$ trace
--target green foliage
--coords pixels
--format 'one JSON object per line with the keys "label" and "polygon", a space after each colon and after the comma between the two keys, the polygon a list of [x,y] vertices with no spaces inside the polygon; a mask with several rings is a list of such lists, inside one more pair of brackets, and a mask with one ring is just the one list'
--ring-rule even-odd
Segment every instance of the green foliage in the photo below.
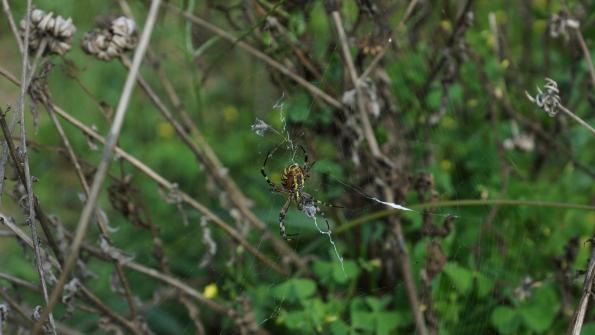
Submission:
{"label": "green foliage", "polygon": [[[548,19],[565,6],[581,19],[580,29],[595,60],[595,4],[584,1],[473,1],[474,23],[450,46],[462,2],[421,2],[401,29],[400,24],[409,1],[348,1],[338,1],[358,75],[370,65],[373,55],[364,55],[360,44],[369,40],[389,49],[368,77],[378,91],[380,115],[368,115],[381,151],[394,165],[381,172],[382,159],[372,154],[356,108],[335,109],[245,50],[202,28],[186,26],[186,22],[164,8],[150,43],[155,56],[140,71],[180,120],[155,69],[162,68],[202,136],[191,140],[201,149],[204,139],[224,168],[217,172],[232,179],[249,200],[244,204],[277,237],[279,210],[289,195],[272,192],[258,171],[268,151],[287,140],[306,147],[313,165],[304,190],[320,200],[343,208],[321,206],[330,222],[333,239],[344,261],[341,265],[329,241],[293,203],[290,207],[285,225],[299,235],[287,245],[308,265],[305,272],[289,266],[289,275],[274,273],[210,219],[207,223],[218,250],[207,265],[198,266],[208,252],[199,212],[171,199],[172,195],[122,159],[111,162],[108,186],[130,175],[136,193],[124,211],[115,209],[104,187],[100,205],[109,219],[114,245],[135,255],[135,261],[159,270],[152,230],[133,225],[127,213],[140,208],[157,228],[172,275],[202,294],[209,284],[218,289],[210,299],[240,312],[239,298],[248,297],[257,324],[272,334],[394,335],[415,333],[416,329],[394,236],[395,222],[401,224],[413,279],[426,321],[440,334],[563,334],[581,289],[580,276],[589,258],[587,239],[593,235],[595,212],[545,206],[461,206],[430,208],[428,218],[422,210],[393,213],[390,220],[376,215],[386,208],[368,198],[385,198],[380,191],[386,179],[395,185],[394,196],[406,206],[457,199],[511,199],[593,204],[594,136],[565,116],[550,118],[524,96],[547,76],[558,81],[562,103],[593,126],[593,89],[587,63],[575,37],[566,40],[548,37]],[[194,12],[253,46],[339,101],[353,87],[333,21],[323,1],[263,1],[197,1]],[[193,154],[138,86],[134,92],[118,145],[205,206],[274,263],[285,264],[287,257],[277,252],[267,235],[237,215],[238,207],[205,165],[203,157]],[[35,0],[35,6],[75,18],[78,32],[67,56],[50,58],[55,65],[47,80],[53,103],[105,136],[111,123],[98,106],[115,108],[128,72],[117,61],[100,63],[77,48],[83,33],[94,28],[95,16],[121,12],[116,2]],[[75,230],[82,207],[80,184],[69,161],[61,154],[63,143],[40,105],[39,131],[29,128],[31,172],[38,180],[33,187],[46,212],[59,218],[69,232]],[[135,271],[125,270],[136,297],[146,304],[140,311],[156,334],[193,334],[193,321],[175,292],[159,301],[164,284]],[[33,256],[17,239],[0,237],[0,271],[37,284],[38,276],[32,264]],[[127,315],[127,302],[109,286],[114,266],[85,254],[84,259],[99,279],[89,279],[89,288],[120,315]],[[83,162],[90,181],[101,154],[77,128],[60,119],[72,146]],[[21,60],[6,20],[0,20],[1,66],[18,75]],[[303,163],[300,151],[282,145],[268,161],[267,172],[276,184],[289,163]],[[207,333],[237,333],[236,324],[198,304]],[[27,231],[19,197],[10,199],[16,183],[7,179],[2,199],[2,214],[12,215],[23,230]],[[85,333],[95,332],[100,314],[78,311],[65,323]],[[448,213],[458,216],[447,236],[431,236],[424,231],[428,221],[440,228]],[[505,149],[504,142],[519,134],[534,136],[533,150]],[[1,289],[12,290],[31,308],[42,301],[37,293],[14,289],[7,280],[0,280]],[[18,90],[1,79],[2,108],[17,101]],[[416,192],[418,172],[432,175],[432,190],[422,196]],[[258,136],[249,130],[257,117],[279,131]],[[130,1],[135,16],[144,19],[148,8],[144,1]],[[358,8],[368,2],[379,6],[388,2],[390,9],[378,14]],[[589,310],[582,335],[595,334],[594,312]],[[99,232],[92,226],[85,242],[98,248]],[[264,16],[273,17],[286,28],[286,35],[279,34]],[[25,1],[10,1],[18,20],[24,11]],[[294,55],[296,46],[308,51],[302,59]],[[348,223],[358,221],[362,224],[341,231]],[[539,284],[524,287],[527,277]],[[262,10],[252,12],[250,7],[263,4]],[[172,1],[176,5],[189,5],[189,1]],[[497,27],[490,26],[490,18],[496,18]],[[433,242],[441,252],[429,250]],[[317,223],[327,229],[319,214]]]}

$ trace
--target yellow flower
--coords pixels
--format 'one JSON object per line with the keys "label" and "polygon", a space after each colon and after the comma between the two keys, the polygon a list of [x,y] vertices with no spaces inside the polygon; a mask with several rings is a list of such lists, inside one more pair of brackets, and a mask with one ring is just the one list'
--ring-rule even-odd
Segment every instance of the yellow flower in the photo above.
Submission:
{"label": "yellow flower", "polygon": [[239,113],[236,107],[232,105],[228,105],[230,106],[226,106],[223,110],[223,114],[225,121],[229,122],[233,122],[237,120],[239,116]]}
{"label": "yellow flower", "polygon": [[445,30],[446,32],[451,33],[452,31],[452,23],[448,20],[442,20],[440,23],[441,28]]}
{"label": "yellow flower", "polygon": [[157,132],[159,137],[166,139],[172,138],[174,134],[174,130],[170,123],[168,122],[159,122],[157,126]]}
{"label": "yellow flower", "polygon": [[449,160],[443,159],[440,163],[441,168],[446,171],[451,171],[453,166],[452,162]]}
{"label": "yellow flower", "polygon": [[337,320],[339,318],[335,315],[327,315],[325,318],[325,322],[327,323],[331,323]]}
{"label": "yellow flower", "polygon": [[510,65],[510,61],[507,59],[503,59],[500,64],[501,68],[503,69],[507,69]]}
{"label": "yellow flower", "polygon": [[208,299],[212,299],[216,297],[218,292],[218,289],[217,284],[213,283],[211,283],[205,287],[203,291],[203,295]]}

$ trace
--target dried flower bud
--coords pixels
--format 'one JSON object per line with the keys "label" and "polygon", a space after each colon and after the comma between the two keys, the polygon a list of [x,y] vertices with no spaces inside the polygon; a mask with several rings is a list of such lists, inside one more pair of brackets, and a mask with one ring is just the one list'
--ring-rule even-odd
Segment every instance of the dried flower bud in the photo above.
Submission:
{"label": "dried flower bud", "polygon": [[[61,55],[65,54],[71,47],[71,40],[76,30],[71,18],[66,19],[59,15],[55,15],[51,12],[47,13],[39,9],[33,9],[30,14],[30,23],[29,44],[32,51],[37,51],[44,42],[48,44],[45,47],[44,53],[53,53]],[[21,29],[21,34],[24,39],[25,32],[26,19],[22,19],[20,23]]]}
{"label": "dried flower bud", "polygon": [[126,52],[134,49],[137,43],[136,28],[134,21],[123,16],[115,19],[107,29],[96,29],[86,34],[83,39],[82,43],[82,47],[85,52],[102,60],[108,61],[121,56]]}
{"label": "dried flower bud", "polygon": [[559,94],[557,83],[553,80],[549,78],[545,78],[546,83],[543,88],[544,92],[538,87],[537,88],[538,93],[535,97],[531,96],[528,92],[525,92],[527,97],[531,102],[535,103],[538,107],[543,109],[550,117],[556,116],[561,106],[561,99],[558,94]]}

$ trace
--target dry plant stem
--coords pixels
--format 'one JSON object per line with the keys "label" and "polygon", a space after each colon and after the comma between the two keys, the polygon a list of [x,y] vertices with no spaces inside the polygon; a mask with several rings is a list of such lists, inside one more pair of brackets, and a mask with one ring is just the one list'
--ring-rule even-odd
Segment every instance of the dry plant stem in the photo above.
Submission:
{"label": "dry plant stem", "polygon": [[[90,192],[89,186],[83,173],[77,157],[62,127],[51,106],[45,101],[44,106],[49,115],[52,120],[68,154],[69,158],[75,169],[86,196],[88,197]],[[133,295],[128,281],[123,271],[122,266],[118,260],[112,258],[116,271],[117,275],[122,285],[130,310],[132,320],[136,320],[137,314]],[[109,230],[103,216],[99,213],[99,208],[96,208],[94,214],[101,233],[104,237],[109,239]]]}
{"label": "dry plant stem", "polygon": [[[393,40],[389,39],[388,43],[386,43],[385,47],[380,51],[370,63],[367,68],[366,68],[358,79],[359,82],[365,80],[370,74],[387,52],[392,41]],[[400,32],[405,26],[405,24],[411,15],[413,11],[419,0],[412,0],[409,4],[404,14],[404,15],[400,21],[396,33]]]}
{"label": "dry plant stem", "polygon": [[576,32],[579,43],[584,56],[587,62],[589,70],[591,80],[593,87],[594,90],[595,88],[595,68],[592,61],[590,53],[580,29],[576,29]]}
{"label": "dry plant stem", "polygon": [[341,17],[339,12],[335,11],[331,13],[340,42],[343,56],[350,77],[355,90],[356,90],[356,98],[365,137],[372,153],[375,157],[380,157],[381,155],[380,149],[378,145],[371,125],[369,120],[368,115],[358,79],[357,71],[356,71],[350,51],[346,35],[343,26]]}
{"label": "dry plant stem", "polygon": [[[158,280],[176,289],[193,298],[201,304],[211,309],[215,312],[222,315],[230,317],[234,315],[235,311],[229,307],[207,298],[190,286],[171,276],[160,272],[156,270],[131,261],[123,264],[126,268],[142,273]],[[100,310],[135,333],[139,332],[132,322],[128,321],[115,313],[110,308],[106,306],[86,288],[81,285],[81,290],[94,305]],[[31,239],[17,226],[11,223],[4,214],[0,213],[0,219],[7,223],[7,227],[23,240],[30,248],[34,248]],[[107,257],[97,248],[86,245],[83,245],[84,249],[100,259],[107,259]],[[31,284],[26,285],[31,287]]]}
{"label": "dry plant stem", "polygon": [[[19,314],[21,318],[24,323],[19,323],[19,325],[23,325],[27,327],[32,326],[33,322],[31,319],[32,311],[28,308],[19,304],[17,301],[10,297],[7,293],[3,291],[0,285],[0,296],[10,305],[11,309],[15,311]],[[83,334],[75,330],[69,328],[59,323],[56,324],[58,333],[62,335],[80,335]],[[13,316],[13,320],[18,321]],[[0,329],[0,335],[3,334]]]}
{"label": "dry plant stem", "polygon": [[[182,127],[173,117],[168,109],[152,89],[143,77],[139,74],[138,81],[140,86],[147,94],[160,111],[173,126],[174,128],[183,140],[191,149],[196,156],[202,158],[203,155]],[[274,270],[285,275],[289,273],[263,254],[262,254],[243,238],[241,236],[238,232],[234,230],[234,235],[237,236],[236,241],[240,242],[242,245]],[[123,57],[123,63],[127,66],[127,60]],[[220,171],[214,171],[215,174],[220,174]],[[167,188],[171,190],[171,186]],[[228,227],[232,229],[234,228]]]}
{"label": "dry plant stem", "polygon": [[[27,70],[29,63],[28,55],[29,49],[30,19],[30,15],[32,8],[32,1],[28,0],[26,12],[24,42],[22,56],[22,64],[21,81],[26,85],[21,85],[20,96],[19,94],[17,112],[20,121],[21,141],[20,155],[23,159],[25,178],[25,186],[27,191],[28,213],[27,222],[30,226],[34,248],[35,260],[40,281],[44,300],[46,305],[44,311],[48,313],[50,330],[52,334],[56,334],[55,322],[49,306],[47,288],[44,272],[42,264],[39,239],[37,233],[33,191],[27,152],[26,135],[25,110],[25,98],[27,91],[29,81],[28,80]],[[44,323],[40,322],[40,328]],[[9,139],[7,136],[6,140],[8,143]]]}
{"label": "dry plant stem", "polygon": [[[287,257],[296,265],[301,272],[306,274],[310,272],[305,263],[294,250],[289,247],[286,243],[270,232],[265,225],[248,207],[248,200],[234,181],[228,174],[222,174],[226,169],[208,143],[186,110],[173,85],[166,74],[165,75],[159,66],[157,71],[166,93],[175,110],[180,114],[184,127],[180,126],[165,105],[147,82],[144,85],[141,81],[141,86],[159,110],[172,125],[178,134],[204,164],[214,178],[228,194],[233,203],[248,220],[251,224],[262,231],[265,238],[271,240],[273,246],[278,253]],[[119,3],[124,13],[129,17],[133,19],[132,14],[126,0],[118,0]],[[128,67],[126,58],[122,58],[123,64]],[[190,131],[192,138],[187,134],[186,128]],[[147,54],[152,55],[151,49],[149,49]]]}
{"label": "dry plant stem", "polygon": [[322,90],[288,69],[288,68],[262,52],[248,44],[240,40],[232,34],[196,16],[192,15],[169,3],[165,3],[164,6],[178,15],[182,16],[193,23],[218,35],[235,45],[240,47],[257,58],[261,60],[276,70],[289,77],[303,87],[314,96],[322,100],[332,106],[339,109],[343,108],[343,104]]}
{"label": "dry plant stem", "polygon": [[[119,324],[123,326],[135,334],[140,334],[140,331],[135,326],[135,324],[125,319],[106,305],[88,289],[83,285],[81,284],[80,288],[83,295],[88,300],[107,316]],[[0,212],[0,219],[4,225],[8,227],[12,231],[29,247],[33,249],[34,247],[32,240],[27,234],[9,220],[7,215]],[[49,260],[56,268],[61,269],[60,264],[54,259],[51,256]],[[102,255],[100,251],[97,252]]]}
{"label": "dry plant stem", "polygon": [[22,41],[19,36],[19,33],[18,28],[16,24],[9,5],[8,0],[2,0],[3,9],[4,11],[14,36],[16,37],[16,41],[20,52],[22,53],[23,51],[23,45]]}
{"label": "dry plant stem", "polygon": [[[270,238],[277,250],[287,256],[304,272],[308,272],[305,262],[292,250],[285,243],[273,236],[266,228],[265,224],[257,218],[247,206],[247,200],[235,183],[229,176],[221,173],[225,168],[192,121],[187,115],[183,118],[193,133],[198,145],[192,139],[183,127],[177,121],[172,114],[142,75],[138,75],[138,80],[139,84],[164,117],[171,123],[177,133],[200,161],[207,167],[211,174],[217,181],[228,193],[230,198],[240,211],[250,222],[253,225],[265,233],[269,239]],[[129,68],[129,61],[123,56],[122,63]],[[281,269],[280,265],[276,265],[273,269]],[[285,269],[281,273],[288,273]]]}
{"label": "dry plant stem", "polygon": [[567,334],[572,335],[580,335],[589,302],[589,301],[593,296],[593,287],[595,283],[595,245],[593,244],[593,240],[591,240],[591,257],[590,257],[587,271],[585,275],[585,279],[583,289],[583,293],[580,300],[567,333]]}
{"label": "dry plant stem", "polygon": [[[19,157],[11,135],[7,125],[4,114],[0,114],[0,127],[2,130],[6,143],[8,155],[10,155],[13,160],[19,178],[22,184],[26,184],[26,179],[22,161]],[[33,193],[35,211],[38,219],[44,232],[44,234],[50,247],[60,262],[62,260],[58,246],[50,230],[50,221],[41,208],[37,200],[37,197]]]}
{"label": "dry plant stem", "polygon": [[12,275],[0,272],[0,279],[6,280],[7,281],[13,284],[24,287],[35,292],[40,292],[40,288],[36,285],[34,284],[17,277],[12,276]]}
{"label": "dry plant stem", "polygon": [[209,164],[207,167],[213,169],[213,175],[217,177],[221,185],[229,194],[231,200],[240,210],[243,215],[249,220],[251,224],[262,231],[267,239],[271,240],[273,246],[278,253],[288,257],[299,269],[303,273],[308,273],[310,272],[305,263],[289,245],[270,232],[262,221],[248,208],[246,196],[241,191],[233,179],[226,174],[222,176],[216,171],[222,171],[226,169],[208,143],[196,125],[192,120],[174,89],[172,84],[168,77],[160,69],[157,69],[160,79],[171,102],[180,115],[184,126],[189,129],[193,138]]}
{"label": "dry plant stem", "polygon": [[[25,92],[27,92],[32,79],[35,73],[36,68],[45,51],[47,44],[47,40],[43,39],[41,42],[39,47],[34,58],[33,63],[30,67],[29,75],[26,82],[25,88]],[[0,158],[0,201],[3,193],[4,183],[5,167],[8,157],[7,150],[8,150],[6,141],[4,142],[2,155]],[[18,113],[12,115],[10,123],[10,130],[13,130],[20,114]],[[15,39],[19,43],[20,51],[23,52],[23,47],[21,44],[20,36],[17,31],[13,31]],[[10,22],[12,20],[12,16],[10,12],[10,8],[7,8],[8,2],[4,7]],[[29,66],[27,61],[27,66]]]}
{"label": "dry plant stem", "polygon": [[[481,206],[529,206],[549,208],[576,209],[575,210],[595,211],[595,206],[566,203],[543,201],[525,200],[503,199],[461,199],[459,200],[439,201],[420,204],[408,205],[409,208],[416,210],[435,208],[454,207]],[[387,209],[370,214],[348,222],[342,225],[336,229],[335,233],[340,234],[345,232],[352,228],[365,223],[393,215],[401,212],[393,209]]]}
{"label": "dry plant stem", "polygon": [[[27,79],[25,88],[25,92],[27,92],[32,79],[35,73],[36,68],[39,62],[42,57],[44,52],[47,45],[47,40],[43,39],[36,53],[36,55],[30,68],[30,72]],[[6,142],[4,142],[2,155],[0,159],[0,202],[3,191],[4,183],[5,167],[8,157],[7,151],[8,147]],[[10,130],[13,130],[17,121],[17,119],[20,115],[17,113],[12,116],[10,123]],[[17,35],[14,37],[19,41],[19,36]]]}
{"label": "dry plant stem", "polygon": [[61,292],[68,279],[69,274],[78,259],[78,253],[80,246],[84,239],[106,174],[119,136],[128,105],[139,70],[142,61],[155,23],[161,0],[153,0],[149,12],[138,47],[135,52],[132,68],[128,75],[115,115],[110,131],[107,136],[106,142],[101,160],[98,166],[89,195],[80,217],[74,239],[72,243],[68,257],[64,264],[62,272],[51,294],[47,310],[45,310],[40,319],[35,325],[33,330],[33,334],[37,334],[41,330],[41,326],[45,318],[58,301]]}
{"label": "dry plant stem", "polygon": [[[184,192],[180,190],[181,200],[196,210],[204,215],[211,221],[220,227],[232,237],[266,265],[277,272],[284,275],[289,275],[288,271],[282,268],[259,251],[246,241],[243,238],[236,230],[227,224],[203,205]],[[115,147],[115,152],[121,157],[150,178],[162,187],[168,190],[173,189],[174,184],[163,177],[142,162],[118,147]],[[57,114],[89,136],[103,144],[106,144],[106,139],[90,128],[57,106],[52,104],[52,108]],[[16,85],[20,85],[20,82],[9,73],[0,67],[0,73]]]}
{"label": "dry plant stem", "polygon": [[[417,332],[421,335],[427,335],[428,332],[422,312],[410,264],[409,255],[406,246],[400,222],[393,217],[389,218],[396,240],[396,246],[395,251],[398,258],[410,305],[415,321]],[[346,35],[343,26],[340,14],[337,10],[331,13],[340,42],[344,60],[353,85],[356,90],[356,97],[366,140],[369,147],[374,157],[379,158],[383,157],[376,139],[369,120],[363,96],[359,85],[358,76],[350,53]],[[390,202],[394,202],[392,190],[387,186],[383,187],[385,199]]]}
{"label": "dry plant stem", "polygon": [[569,116],[577,122],[582,126],[587,129],[594,135],[595,135],[595,129],[586,122],[579,117],[575,114],[566,108],[560,105],[559,107],[565,114]]}

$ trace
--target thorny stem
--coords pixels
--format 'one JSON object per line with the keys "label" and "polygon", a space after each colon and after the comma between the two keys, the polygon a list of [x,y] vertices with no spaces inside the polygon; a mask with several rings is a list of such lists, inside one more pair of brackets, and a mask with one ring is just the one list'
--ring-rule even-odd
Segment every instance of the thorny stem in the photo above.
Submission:
{"label": "thorny stem", "polygon": [[585,277],[583,289],[583,293],[576,309],[571,323],[568,329],[567,334],[572,335],[580,335],[589,302],[593,295],[593,287],[595,283],[595,246],[593,240],[591,240],[591,254],[588,265],[587,271]]}
{"label": "thorny stem", "polygon": [[[22,66],[21,81],[26,84],[21,85],[20,94],[18,100],[17,114],[19,115],[21,136],[21,143],[20,154],[23,160],[25,179],[25,186],[27,191],[28,213],[27,222],[30,226],[34,248],[35,258],[43,295],[46,306],[44,313],[48,313],[50,330],[52,334],[56,334],[55,324],[48,298],[47,288],[45,280],[45,275],[42,263],[40,247],[40,242],[37,233],[33,191],[28,157],[27,152],[25,114],[25,97],[27,92],[29,81],[27,70],[29,63],[28,54],[29,50],[30,20],[30,15],[32,7],[32,0],[27,0],[27,8],[25,16],[25,30],[22,58]],[[40,321],[40,329],[43,324],[44,320]],[[9,141],[8,137],[5,141]]]}
{"label": "thorny stem", "polygon": [[[408,207],[416,210],[433,208],[454,207],[481,206],[530,206],[550,208],[558,208],[582,210],[591,211],[595,211],[595,206],[566,203],[543,201],[504,199],[460,199],[462,200],[439,201],[413,205],[409,205]],[[401,212],[397,210],[387,209],[363,216],[348,222],[342,225],[335,230],[335,234],[340,234],[362,224]]]}
{"label": "thorny stem", "polygon": [[[361,91],[360,84],[358,77],[350,52],[346,35],[343,26],[340,14],[337,10],[331,13],[340,41],[344,60],[353,85],[356,91],[356,98],[364,131],[368,146],[372,154],[376,158],[381,158],[382,154],[369,120],[364,97]],[[401,273],[406,287],[406,291],[414,318],[417,331],[421,335],[427,335],[428,332],[422,312],[411,268],[408,251],[407,250],[400,222],[392,217],[389,221],[392,225],[392,230],[395,237],[396,246],[394,250],[401,266]],[[383,189],[387,201],[394,202],[393,192],[386,184]]]}
{"label": "thorny stem", "polygon": [[103,183],[114,149],[116,145],[127,109],[131,94],[133,90],[142,60],[146,51],[157,16],[161,0],[153,0],[149,12],[138,47],[135,52],[132,68],[128,75],[115,115],[110,131],[107,136],[106,142],[103,153],[94,178],[90,193],[82,212],[77,227],[75,237],[70,248],[70,252],[63,267],[62,273],[51,294],[47,310],[45,310],[40,319],[35,325],[33,330],[33,334],[39,333],[42,323],[47,315],[58,301],[61,292],[68,279],[69,274],[76,262],[80,246],[83,241]]}

